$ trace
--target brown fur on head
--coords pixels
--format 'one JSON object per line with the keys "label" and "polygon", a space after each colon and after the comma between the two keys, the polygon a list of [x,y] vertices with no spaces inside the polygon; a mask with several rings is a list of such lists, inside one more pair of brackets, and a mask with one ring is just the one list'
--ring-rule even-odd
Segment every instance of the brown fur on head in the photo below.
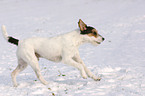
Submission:
{"label": "brown fur on head", "polygon": [[99,36],[98,31],[96,29],[92,29],[92,33],[89,33],[88,36],[94,36],[96,38]]}

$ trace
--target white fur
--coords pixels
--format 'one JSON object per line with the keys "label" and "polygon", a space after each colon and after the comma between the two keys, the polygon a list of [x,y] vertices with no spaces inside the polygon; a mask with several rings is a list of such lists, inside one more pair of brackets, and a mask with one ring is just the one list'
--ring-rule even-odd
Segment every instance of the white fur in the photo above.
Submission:
{"label": "white fur", "polygon": [[[79,28],[69,33],[62,35],[50,38],[38,38],[38,37],[21,40],[19,42],[17,51],[18,65],[16,69],[12,72],[12,79],[15,87],[16,85],[17,87],[16,77],[18,73],[22,71],[29,65],[32,67],[36,74],[38,78],[43,84],[47,84],[47,82],[43,77],[40,72],[40,70],[38,62],[38,56],[36,56],[36,54],[43,58],[56,62],[61,62],[65,64],[67,64],[76,68],[79,70],[83,78],[87,78],[87,75],[95,80],[100,80],[100,78],[96,77],[85,65],[83,61],[81,59],[79,55],[79,50],[78,52],[79,45],[83,44],[84,43],[91,43],[97,45],[99,45],[95,42],[101,42],[103,41],[101,36],[98,37],[98,38],[87,36],[89,35],[82,35],[81,36]],[[4,26],[2,28],[4,33],[4,37],[7,39],[8,36]]]}
{"label": "white fur", "polygon": [[5,25],[2,25],[2,29],[3,35],[6,40],[8,40],[8,36]]}

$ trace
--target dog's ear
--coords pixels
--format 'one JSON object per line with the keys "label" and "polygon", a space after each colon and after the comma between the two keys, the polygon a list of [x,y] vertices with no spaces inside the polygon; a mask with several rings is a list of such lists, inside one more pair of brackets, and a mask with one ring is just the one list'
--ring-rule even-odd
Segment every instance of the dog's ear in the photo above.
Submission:
{"label": "dog's ear", "polygon": [[87,29],[86,27],[88,26],[80,19],[79,20],[78,24],[81,31],[83,31]]}

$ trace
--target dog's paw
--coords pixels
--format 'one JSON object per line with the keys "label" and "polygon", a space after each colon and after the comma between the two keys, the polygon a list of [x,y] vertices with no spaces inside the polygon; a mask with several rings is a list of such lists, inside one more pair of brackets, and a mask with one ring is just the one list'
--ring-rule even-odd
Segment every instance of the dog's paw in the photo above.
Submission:
{"label": "dog's paw", "polygon": [[41,79],[41,83],[45,85],[49,84],[48,83],[47,81],[43,79],[42,81]]}
{"label": "dog's paw", "polygon": [[82,75],[83,79],[87,79],[87,75],[83,76]]}
{"label": "dog's paw", "polygon": [[92,79],[94,79],[96,81],[100,81],[102,79],[99,77],[93,76]]}
{"label": "dog's paw", "polygon": [[41,83],[45,84],[43,85],[47,85],[49,83],[46,81]]}
{"label": "dog's paw", "polygon": [[100,78],[98,78],[93,80],[97,81],[100,81],[102,79]]}
{"label": "dog's paw", "polygon": [[13,87],[18,87],[18,84],[14,84]]}
{"label": "dog's paw", "polygon": [[83,79],[87,79],[87,75],[85,74],[81,74],[83,78]]}
{"label": "dog's paw", "polygon": [[84,70],[81,72],[81,76],[85,79],[87,79],[87,75],[85,71]]}

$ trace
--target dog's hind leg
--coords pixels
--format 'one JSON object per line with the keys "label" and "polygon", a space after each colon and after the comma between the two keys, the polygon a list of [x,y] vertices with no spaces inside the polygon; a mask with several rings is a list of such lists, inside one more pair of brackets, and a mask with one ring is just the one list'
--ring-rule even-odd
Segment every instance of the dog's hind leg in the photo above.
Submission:
{"label": "dog's hind leg", "polygon": [[43,78],[43,77],[40,71],[40,68],[38,63],[38,59],[35,55],[35,53],[31,53],[33,54],[29,54],[29,58],[26,59],[28,64],[31,66],[35,73],[37,77],[41,82],[42,83],[45,85],[49,83]]}
{"label": "dog's hind leg", "polygon": [[14,86],[14,87],[18,87],[17,86],[16,76],[27,67],[27,63],[25,62],[21,59],[18,60],[18,65],[14,71],[12,72],[11,77],[12,75],[12,79]]}
{"label": "dog's hind leg", "polygon": [[[32,64],[30,65],[33,69],[37,77],[41,82],[42,83],[45,85],[49,84],[48,83],[43,77],[40,71],[40,69],[38,63],[35,62],[35,64]],[[34,63],[34,62],[33,61],[33,63]]]}

